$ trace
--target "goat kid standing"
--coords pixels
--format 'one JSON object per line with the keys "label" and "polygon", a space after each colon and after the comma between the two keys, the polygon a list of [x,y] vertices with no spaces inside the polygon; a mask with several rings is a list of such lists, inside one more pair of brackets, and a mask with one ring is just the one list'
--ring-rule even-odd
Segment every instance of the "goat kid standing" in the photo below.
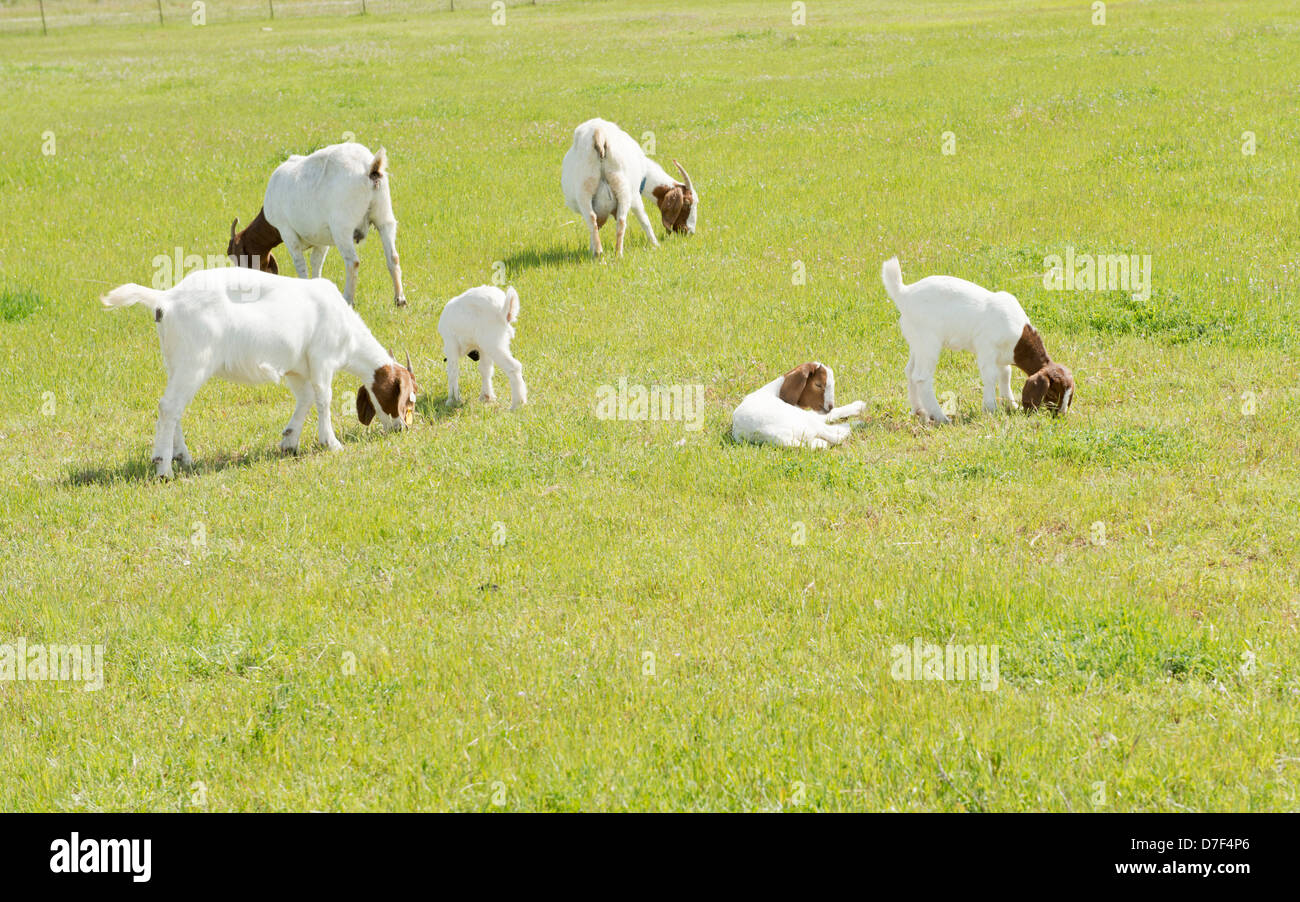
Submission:
{"label": "goat kid standing", "polygon": [[478,362],[482,383],[481,400],[488,403],[495,400],[492,384],[494,364],[506,373],[511,389],[511,410],[526,404],[527,390],[522,375],[522,365],[511,353],[510,343],[515,334],[514,324],[518,318],[520,308],[519,297],[513,286],[505,290],[485,285],[471,289],[447,302],[439,319],[438,330],[443,340],[448,376],[448,401],[452,404],[460,403],[459,364],[462,355]]}
{"label": "goat kid standing", "polygon": [[1075,388],[1071,371],[1049,359],[1041,338],[1015,297],[1006,291],[993,292],[964,279],[937,274],[904,286],[898,261],[894,256],[882,265],[882,280],[886,291],[900,312],[899,327],[909,346],[909,358],[905,369],[912,412],[944,425],[951,422],[938,403],[934,388],[934,376],[942,349],[974,352],[983,384],[983,404],[985,412],[998,412],[998,394],[1013,409],[1016,403],[1011,391],[1011,371],[1013,364],[1030,375],[1022,393],[1022,406],[1029,412],[1042,405],[1060,414],[1068,411]]}

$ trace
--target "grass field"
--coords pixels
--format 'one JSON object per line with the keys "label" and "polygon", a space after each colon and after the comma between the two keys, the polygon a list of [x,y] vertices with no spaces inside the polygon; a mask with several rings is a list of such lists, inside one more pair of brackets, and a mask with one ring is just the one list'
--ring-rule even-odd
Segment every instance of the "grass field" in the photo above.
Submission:
{"label": "grass field", "polygon": [[[516,7],[495,27],[487,10],[0,36],[0,198],[0,395],[0,642],[103,644],[105,686],[0,680],[0,809],[913,810],[1293,810],[1300,806],[1300,523],[1296,103],[1300,14],[1291,2],[1111,2],[1098,26],[1087,2],[809,2],[803,26],[785,2],[609,2]],[[390,437],[335,415],[344,453],[319,451],[310,422],[298,457],[274,451],[293,402],[285,389],[209,383],[185,418],[196,466],[167,484],[146,477],[163,374],[153,324],[141,310],[105,312],[96,299],[113,284],[150,281],[158,255],[223,253],[231,218],[255,215],[268,174],[285,157],[343,139],[388,148],[409,308],[395,310],[377,236],[364,243],[358,308],[380,340],[410,352],[425,392],[414,431]],[[879,280],[880,261],[897,252],[908,280],[943,271],[1014,292],[1080,386],[1068,418],[983,415],[974,360],[947,355],[937,378],[959,407],[953,427],[923,427],[909,415],[902,372],[907,352]],[[584,230],[562,203],[558,168],[575,124],[597,114],[654,137],[658,159],[685,162],[702,193],[699,234],[651,249],[633,225],[623,260],[589,261]],[[524,362],[529,406],[448,406],[436,321],[444,300],[503,271],[523,298],[515,354]],[[869,414],[844,447],[800,454],[731,443],[729,412],[746,392],[813,357],[836,367],[839,402],[865,398]],[[1044,258],[1076,253],[1151,255],[1152,292],[1044,290]],[[999,684],[892,678],[893,648],[915,641],[998,647]],[[704,425],[597,418],[598,391],[627,383],[704,386]]]}

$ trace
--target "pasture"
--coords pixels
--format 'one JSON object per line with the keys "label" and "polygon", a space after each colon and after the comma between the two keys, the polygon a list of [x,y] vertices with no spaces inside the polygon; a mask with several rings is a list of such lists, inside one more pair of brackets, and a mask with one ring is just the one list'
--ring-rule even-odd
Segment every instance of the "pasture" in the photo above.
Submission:
{"label": "pasture", "polygon": [[[0,642],[102,644],[105,685],[0,679],[0,810],[1294,810],[1300,802],[1300,522],[1296,102],[1300,13],[1289,0],[1108,2],[1104,25],[1075,0],[809,0],[803,25],[785,2],[608,0],[509,7],[503,26],[487,10],[92,28],[0,35],[0,198],[0,397]],[[362,244],[358,309],[380,341],[410,355],[423,391],[413,431],[392,436],[361,427],[346,400],[355,378],[335,380],[339,454],[315,446],[313,415],[297,457],[274,450],[293,403],[285,388],[209,383],[184,420],[196,464],[169,483],[150,479],[149,448],[164,377],[153,323],[142,309],[103,311],[97,297],[121,282],[149,283],[169,259],[223,254],[232,218],[252,219],[274,166],[348,135],[388,153],[408,307],[396,310],[377,235]],[[936,379],[957,410],[952,427],[925,427],[910,416],[902,372],[908,354],[878,271],[896,253],[908,281],[943,272],[1013,292],[1079,386],[1069,417],[984,415],[974,360],[947,354]],[[683,161],[700,189],[699,232],[652,249],[632,223],[623,259],[589,260],[586,233],[559,193],[560,162],[576,124],[597,114],[653,141],[658,162]],[[469,403],[450,410],[436,320],[446,299],[502,274],[522,297],[514,354],[523,362],[530,403],[517,412],[478,403],[473,364],[461,363]],[[730,412],[747,392],[810,358],[835,366],[838,403],[865,399],[868,414],[844,446],[816,453],[737,445],[727,436]],[[998,649],[997,684],[894,678],[897,648],[917,641]],[[1045,289],[1044,260],[1063,255],[1150,255],[1151,291]],[[698,421],[598,417],[598,400],[624,386],[703,386]],[[324,275],[343,283],[335,251]]]}

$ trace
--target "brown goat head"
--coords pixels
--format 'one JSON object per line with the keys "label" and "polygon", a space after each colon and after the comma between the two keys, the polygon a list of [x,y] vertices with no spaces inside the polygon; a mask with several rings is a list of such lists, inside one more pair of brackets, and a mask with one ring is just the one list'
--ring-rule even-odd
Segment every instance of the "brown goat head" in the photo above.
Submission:
{"label": "brown goat head", "polygon": [[[362,425],[369,425],[377,413],[374,402],[378,403],[381,419],[388,430],[399,430],[409,428],[412,424],[419,389],[412,371],[408,353],[406,367],[393,363],[376,368],[369,386],[362,386],[357,390],[356,403],[358,419]],[[370,398],[373,393],[374,403]]]}
{"label": "brown goat head", "polygon": [[1049,362],[1029,378],[1023,387],[1021,405],[1027,413],[1043,406],[1057,415],[1067,413],[1075,393],[1075,385],[1072,374],[1066,367],[1056,363]]}
{"label": "brown goat head", "polygon": [[1032,412],[1040,407],[1046,407],[1055,414],[1067,413],[1074,396],[1075,386],[1072,373],[1065,367],[1050,360],[1040,334],[1027,322],[1013,351],[1013,361],[1016,366],[1030,375],[1023,388],[1021,403],[1026,413]]}
{"label": "brown goat head", "polygon": [[674,164],[683,176],[683,181],[670,186],[662,185],[653,189],[652,193],[659,207],[663,224],[667,233],[694,234],[695,228],[698,200],[692,181],[680,163],[674,160]]}
{"label": "brown goat head", "polygon": [[785,374],[778,394],[781,400],[791,405],[824,413],[830,412],[834,404],[834,379],[832,370],[819,362],[807,362],[796,367]]}
{"label": "brown goat head", "polygon": [[279,232],[267,222],[261,210],[258,215],[246,229],[238,231],[239,218],[235,218],[232,223],[230,237],[226,253],[229,259],[238,266],[255,269],[273,274],[278,274],[278,265],[271,250],[282,242]]}

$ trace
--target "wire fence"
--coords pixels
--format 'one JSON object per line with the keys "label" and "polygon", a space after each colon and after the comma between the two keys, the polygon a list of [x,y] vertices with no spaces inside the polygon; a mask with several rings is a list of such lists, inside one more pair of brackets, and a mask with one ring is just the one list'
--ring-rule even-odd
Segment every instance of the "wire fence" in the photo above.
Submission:
{"label": "wire fence", "polygon": [[356,15],[394,13],[432,13],[476,9],[488,12],[509,7],[547,4],[559,0],[0,0],[0,33],[21,32],[49,33],[55,29],[72,26],[127,25],[196,25],[231,21],[335,15]]}

